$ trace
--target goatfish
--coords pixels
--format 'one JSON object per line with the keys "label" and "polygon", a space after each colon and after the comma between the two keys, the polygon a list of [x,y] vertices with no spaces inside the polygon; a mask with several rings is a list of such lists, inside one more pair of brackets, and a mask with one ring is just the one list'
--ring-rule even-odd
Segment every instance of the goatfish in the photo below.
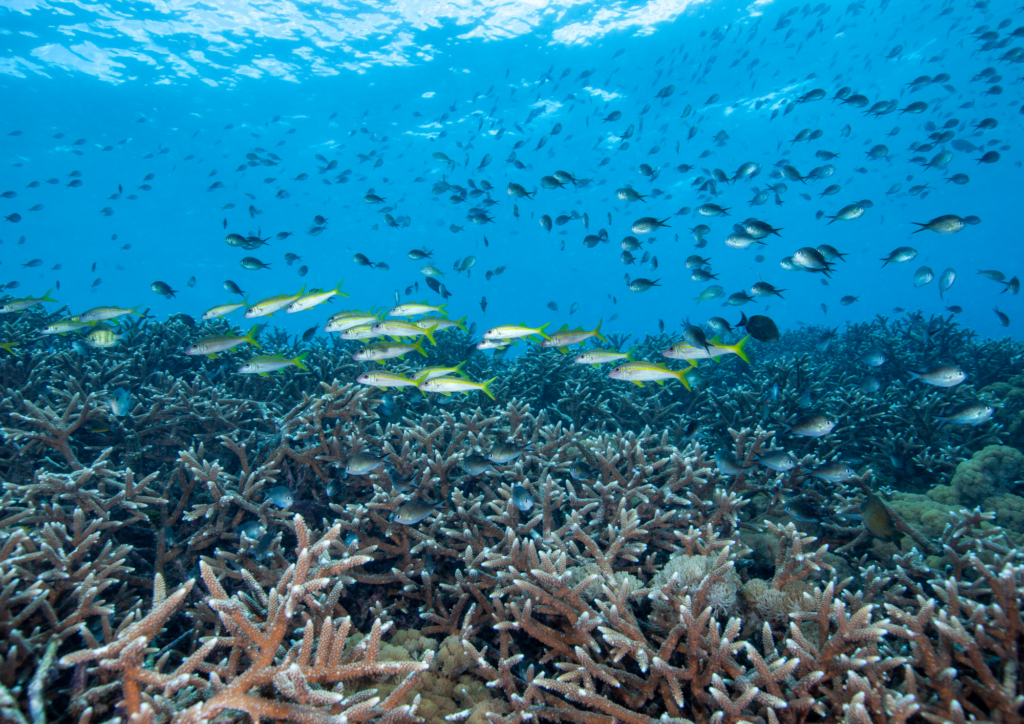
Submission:
{"label": "goatfish", "polygon": [[523,325],[502,325],[491,329],[486,332],[483,337],[486,340],[507,340],[520,338],[534,335],[538,335],[546,339],[550,338],[542,331],[551,323],[547,323],[538,328],[530,328]]}
{"label": "goatfish", "polygon": [[103,307],[95,307],[71,318],[72,321],[88,323],[93,322],[105,321],[129,314],[133,314],[139,316],[144,316],[142,312],[137,311],[141,305],[131,308]]}
{"label": "goatfish", "polygon": [[384,336],[373,330],[373,324],[362,324],[357,326],[349,328],[339,334],[342,339],[349,340],[365,340]]}
{"label": "goatfish", "polygon": [[718,357],[728,354],[734,354],[750,365],[750,361],[744,350],[745,345],[752,338],[748,335],[733,345],[722,344],[718,336],[709,341],[707,347],[694,347],[681,342],[668,348],[662,352],[663,356],[670,359],[685,360],[695,364],[695,360],[710,359],[717,361]]}
{"label": "goatfish", "polygon": [[205,321],[221,317],[231,313],[242,307],[246,307],[249,303],[247,296],[242,302],[236,303],[235,302],[215,306],[209,309],[201,315],[201,319]]}
{"label": "goatfish", "polygon": [[577,364],[584,364],[599,365],[621,359],[625,359],[630,362],[635,361],[633,356],[635,347],[626,353],[622,353],[612,350],[590,350],[577,356],[574,361]]}
{"label": "goatfish", "polygon": [[412,323],[424,330],[428,327],[436,327],[435,331],[441,331],[455,326],[465,333],[467,331],[465,324],[467,316],[461,318],[456,320],[439,317],[425,317],[417,320]]}
{"label": "goatfish", "polygon": [[387,336],[395,338],[404,337],[412,337],[423,335],[427,337],[432,344],[437,345],[432,332],[436,331],[437,325],[433,325],[426,328],[422,328],[413,323],[396,320],[387,320],[387,319],[372,325],[371,330],[376,334],[382,336]]}
{"label": "goatfish", "polygon": [[72,318],[68,319],[58,320],[52,323],[41,330],[41,334],[46,335],[61,335],[91,326],[96,322],[88,322],[76,321]]}
{"label": "goatfish", "polygon": [[252,318],[266,316],[270,316],[275,312],[287,307],[305,294],[305,286],[304,284],[299,293],[292,295],[279,295],[262,300],[247,309],[244,315],[245,318]]}
{"label": "goatfish", "polygon": [[371,312],[349,311],[344,311],[331,316],[324,328],[324,332],[343,332],[352,328],[364,325],[371,325],[382,319],[378,314]]}
{"label": "goatfish", "polygon": [[26,298],[12,300],[0,307],[0,314],[11,313],[25,310],[33,306],[46,302],[54,302],[58,301],[49,297],[51,289],[46,292],[43,297],[37,298],[26,297]]}
{"label": "goatfish", "polygon": [[356,382],[362,384],[376,387],[382,390],[389,388],[404,387],[418,387],[418,380],[409,379],[400,374],[388,372],[381,370],[364,373],[357,377]]}
{"label": "goatfish", "polygon": [[419,370],[415,373],[414,378],[418,384],[424,381],[442,377],[451,377],[455,376],[462,377],[467,377],[461,369],[467,364],[468,360],[460,363],[454,367],[430,367]]}
{"label": "goatfish", "polygon": [[498,377],[492,378],[481,383],[474,382],[460,377],[449,377],[445,376],[425,380],[418,385],[419,389],[425,394],[434,392],[449,396],[453,393],[466,393],[476,390],[480,390],[493,400],[496,400],[489,387]]}
{"label": "goatfish", "polygon": [[425,302],[423,303],[407,303],[396,306],[389,310],[387,314],[391,317],[404,317],[421,315],[431,313],[445,314],[446,303],[434,306]]}
{"label": "goatfish", "polygon": [[397,357],[401,358],[408,352],[415,351],[426,357],[427,353],[423,350],[422,340],[418,340],[416,344],[402,343],[385,343],[371,344],[356,352],[352,356],[353,361],[373,361],[380,362]]}
{"label": "goatfish", "polygon": [[288,305],[286,311],[288,313],[293,313],[308,310],[325,302],[335,296],[349,297],[349,295],[341,291],[344,280],[341,280],[335,289],[308,293],[300,296]]}
{"label": "goatfish", "polygon": [[689,391],[691,387],[683,371],[672,371],[662,364],[643,361],[631,361],[614,367],[609,374],[609,378],[627,381],[642,387],[644,382],[653,381],[660,385],[669,379],[678,379]]}
{"label": "goatfish", "polygon": [[601,325],[603,320],[599,320],[594,330],[590,331],[586,331],[581,329],[573,330],[569,330],[567,324],[559,330],[543,341],[541,345],[544,348],[557,348],[563,354],[567,353],[569,345],[581,344],[594,336],[607,344],[606,338],[600,332]]}
{"label": "goatfish", "polygon": [[266,377],[272,372],[281,370],[287,367],[294,366],[305,371],[309,370],[301,361],[310,353],[306,351],[294,358],[286,358],[280,355],[266,355],[254,357],[238,369],[239,374],[256,374]]}
{"label": "goatfish", "polygon": [[250,344],[258,348],[262,348],[255,337],[260,325],[254,325],[246,335],[241,337],[226,335],[216,335],[203,338],[186,348],[185,354],[190,356],[207,355],[210,359],[215,358],[219,353],[227,351],[243,344]]}

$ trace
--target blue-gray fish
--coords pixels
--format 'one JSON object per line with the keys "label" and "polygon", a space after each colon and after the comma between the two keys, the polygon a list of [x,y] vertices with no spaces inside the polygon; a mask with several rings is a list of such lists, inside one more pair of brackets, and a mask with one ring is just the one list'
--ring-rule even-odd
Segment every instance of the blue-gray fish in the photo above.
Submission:
{"label": "blue-gray fish", "polygon": [[948,415],[936,418],[940,421],[940,426],[948,422],[954,424],[963,425],[976,426],[990,419],[994,413],[994,408],[986,403],[979,401],[972,401],[959,406],[950,412]]}
{"label": "blue-gray fish", "polygon": [[392,517],[392,521],[401,525],[414,525],[424,520],[442,505],[445,501],[431,502],[427,501],[413,500],[402,504],[395,512]]}
{"label": "blue-gray fish", "polygon": [[487,458],[481,455],[475,454],[467,455],[463,462],[462,467],[469,475],[474,477],[482,474],[492,467],[492,462]]}
{"label": "blue-gray fish", "polygon": [[276,486],[266,491],[266,498],[276,506],[283,509],[289,508],[294,502],[294,496],[288,487],[284,486]]}
{"label": "blue-gray fish", "polygon": [[488,459],[492,462],[499,465],[504,465],[513,461],[529,449],[529,445],[521,447],[511,442],[504,442],[493,445]]}
{"label": "blue-gray fish", "polygon": [[966,379],[966,374],[957,364],[935,364],[920,372],[909,372],[911,381],[918,380],[926,384],[939,387],[953,387],[958,385]]}
{"label": "blue-gray fish", "polygon": [[720,450],[715,453],[715,459],[718,469],[725,474],[731,476],[744,474],[748,466],[743,466],[742,464],[731,451],[725,450]]}
{"label": "blue-gray fish", "polygon": [[384,461],[378,456],[365,452],[361,452],[351,457],[348,462],[345,469],[345,475],[366,475],[382,465]]}
{"label": "blue-gray fish", "polygon": [[786,472],[793,469],[798,463],[789,452],[781,450],[776,451],[768,451],[754,458],[756,462],[777,472]]}
{"label": "blue-gray fish", "polygon": [[812,471],[812,476],[831,482],[842,482],[854,477],[855,472],[849,464],[839,461],[833,461],[823,465]]}
{"label": "blue-gray fish", "polygon": [[131,394],[121,386],[115,390],[113,394],[106,399],[106,401],[112,413],[118,417],[124,416],[128,412],[131,402]]}
{"label": "blue-gray fish", "polygon": [[821,437],[829,433],[836,426],[837,421],[822,413],[811,413],[801,417],[794,421],[792,425],[783,425],[786,432],[790,432],[796,435],[811,437]]}
{"label": "blue-gray fish", "polygon": [[528,512],[534,505],[534,500],[532,494],[524,486],[516,484],[512,489],[512,501],[517,508],[523,512]]}

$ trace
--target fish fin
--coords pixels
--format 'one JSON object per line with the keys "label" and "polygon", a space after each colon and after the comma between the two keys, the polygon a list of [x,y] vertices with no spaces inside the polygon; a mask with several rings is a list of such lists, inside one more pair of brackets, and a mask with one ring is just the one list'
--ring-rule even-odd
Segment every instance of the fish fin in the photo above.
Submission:
{"label": "fish fin", "polygon": [[454,370],[455,374],[464,377],[468,376],[461,370],[468,362],[468,360],[464,360],[455,367]]}
{"label": "fish fin", "polygon": [[602,335],[600,331],[603,320],[603,318],[601,318],[593,331],[593,335],[597,338],[606,343],[607,343],[606,338]]}
{"label": "fish fin", "polygon": [[445,395],[443,396],[449,397],[453,394],[450,392],[441,391],[440,394]]}
{"label": "fish fin", "polygon": [[57,302],[57,300],[53,299],[49,296],[52,288],[47,290],[47,291],[39,301],[44,302]]}
{"label": "fish fin", "polygon": [[261,372],[257,374],[262,377],[270,377],[270,374],[266,372]]}
{"label": "fish fin", "polygon": [[558,348],[559,352],[563,354],[567,354],[569,352],[569,348],[564,346]]}
{"label": "fish fin", "polygon": [[468,317],[468,315],[463,316],[463,317],[456,320],[452,320],[456,326],[464,332],[468,331],[467,330],[465,323]]}
{"label": "fish fin", "polygon": [[297,367],[305,371],[308,371],[308,368],[301,362],[310,352],[306,351],[290,361]]}
{"label": "fish fin", "polygon": [[550,322],[541,326],[535,333],[545,339],[551,339],[548,335],[544,333],[544,329],[546,329],[550,324]]}
{"label": "fish fin", "polygon": [[479,389],[485,393],[489,397],[493,400],[496,399],[493,394],[490,390],[490,386],[498,377],[494,377],[490,379],[485,381],[480,385]]}
{"label": "fish fin", "polygon": [[12,348],[18,345],[18,342],[8,342],[6,343],[0,343],[0,347],[1,347],[13,355],[14,353]]}
{"label": "fish fin", "polygon": [[211,353],[206,356],[210,359],[216,359],[218,356],[218,354],[216,353]]}
{"label": "fish fin", "polygon": [[644,386],[643,382],[634,380],[633,379],[632,383],[642,388]]}
{"label": "fish fin", "polygon": [[432,344],[436,346],[436,342],[433,333],[437,328],[438,324],[433,324],[424,330],[424,334],[429,340]]}
{"label": "fish fin", "polygon": [[256,339],[255,336],[260,326],[259,324],[254,324],[253,326],[245,336],[244,338],[248,343],[252,345],[258,349],[263,349],[259,343]]}
{"label": "fish fin", "polygon": [[386,391],[387,389],[387,388],[382,386],[378,386],[378,389],[382,391]]}
{"label": "fish fin", "polygon": [[751,363],[749,358],[745,352],[745,346],[752,336],[747,335],[734,345],[729,348],[746,363],[750,365]]}
{"label": "fish fin", "polygon": [[422,344],[422,340],[418,340],[416,344],[414,345],[413,349],[421,354],[422,356],[427,357],[427,353],[423,349]]}
{"label": "fish fin", "polygon": [[[657,385],[662,386],[664,385],[664,381],[662,380],[656,380],[654,381]],[[680,378],[681,382],[683,378],[681,376]]]}
{"label": "fish fin", "polygon": [[145,313],[137,311],[137,310],[144,305],[140,304],[133,307],[129,309],[129,313],[137,316],[146,317]]}
{"label": "fish fin", "polygon": [[685,371],[677,372],[677,377],[684,386],[688,391],[692,391],[691,385],[685,375]]}
{"label": "fish fin", "polygon": [[918,373],[911,371],[909,372],[910,378],[909,382],[910,381],[915,381],[919,379],[921,375]]}

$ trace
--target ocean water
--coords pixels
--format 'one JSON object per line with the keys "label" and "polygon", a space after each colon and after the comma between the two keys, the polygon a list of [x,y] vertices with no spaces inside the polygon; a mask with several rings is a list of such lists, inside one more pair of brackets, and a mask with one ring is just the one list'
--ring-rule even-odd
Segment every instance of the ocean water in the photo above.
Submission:
{"label": "ocean water", "polygon": [[[307,288],[332,288],[343,278],[349,301],[265,321],[299,334],[342,308],[382,308],[407,300],[439,302],[408,250],[429,248],[449,296],[448,311],[483,330],[502,323],[576,325],[640,337],[721,316],[735,324],[741,312],[768,314],[783,330],[803,324],[841,326],[906,309],[937,315],[958,304],[957,320],[985,337],[1017,335],[1020,299],[976,270],[1019,274],[1018,220],[1020,85],[1020,20],[1011,2],[719,3],[710,2],[384,4],[348,9],[331,4],[185,3],[104,6],[17,0],[2,6],[0,152],[3,156],[0,209],[9,220],[0,224],[0,279],[13,297],[40,296],[48,289],[72,314],[97,305],[142,306],[158,319],[182,312],[197,319],[208,307],[236,299],[221,286],[230,278],[254,300]],[[848,254],[829,277],[779,266],[798,249],[825,244]],[[725,246],[733,225],[753,216],[783,230],[746,250]],[[650,216],[665,222],[624,265],[620,243],[635,220]],[[981,220],[956,234],[913,233],[919,224],[949,213]],[[728,295],[749,289],[759,278],[786,292],[739,307],[721,306]],[[683,261],[694,253],[707,257],[717,282],[695,283]],[[559,170],[590,182],[582,188],[543,189],[541,179]],[[269,245],[250,252],[224,243],[228,233],[269,237]],[[867,200],[872,205],[856,220],[827,223],[843,206]],[[744,162],[759,164],[759,174],[707,186],[719,168],[729,179]],[[915,260],[883,267],[879,259],[901,245],[917,249]],[[830,162],[831,177],[805,181],[782,178],[785,163],[805,176]],[[723,286],[725,297],[697,305],[693,299],[711,283]],[[843,87],[868,99],[866,109],[832,99]],[[730,209],[728,217],[705,218],[695,210],[708,201]],[[466,212],[487,198],[490,223],[474,224]],[[587,216],[545,231],[539,219],[574,214]],[[955,284],[940,299],[938,277],[947,267],[956,270]],[[628,290],[626,275],[660,284],[642,294]],[[875,117],[864,113],[878,101],[893,101],[897,111]],[[916,288],[913,275],[923,265],[933,270],[936,280]],[[271,268],[252,272],[238,266],[242,257],[255,256]],[[453,264],[471,254],[477,259],[469,274],[454,272]],[[941,169],[922,165],[945,149],[953,156]],[[629,185],[646,199],[622,202],[615,192]],[[512,181],[537,194],[515,199],[505,192]],[[389,266],[387,271],[354,263],[356,253]],[[710,228],[700,249],[690,229],[704,222]],[[178,292],[170,299],[150,291],[161,280]],[[604,229],[608,239],[588,249],[583,238]],[[316,214],[329,220],[319,236],[308,235]],[[797,102],[815,88],[826,92],[821,101]],[[381,208],[409,225],[390,229]],[[921,114],[900,111],[918,100],[927,106]],[[273,161],[273,165],[247,165],[247,154]],[[494,191],[461,199],[487,181]],[[885,144],[885,158],[870,158],[869,149]],[[748,203],[771,184],[763,206]],[[803,128],[821,137],[793,142]],[[992,308],[997,306],[1010,317],[1005,329]],[[379,205],[363,201],[370,191],[386,200]],[[995,150],[998,162],[977,161]]]}

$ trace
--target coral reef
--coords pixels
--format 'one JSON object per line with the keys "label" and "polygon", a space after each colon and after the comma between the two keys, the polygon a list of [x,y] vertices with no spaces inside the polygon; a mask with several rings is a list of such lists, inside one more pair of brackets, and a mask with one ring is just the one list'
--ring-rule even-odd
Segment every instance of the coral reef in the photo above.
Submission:
{"label": "coral reef", "polygon": [[[695,394],[674,386],[636,389],[550,351],[501,360],[474,353],[466,367],[475,379],[492,372],[497,400],[394,395],[351,384],[359,368],[344,355],[348,343],[316,341],[309,374],[256,378],[229,374],[232,361],[184,358],[177,352],[195,331],[181,321],[138,320],[122,330],[133,343],[120,352],[83,358],[57,339],[52,350],[30,348],[0,359],[2,438],[0,455],[0,707],[9,721],[150,722],[251,721],[519,724],[534,719],[582,724],[781,722],[1018,721],[1024,704],[1020,671],[1024,561],[1005,529],[1024,519],[1013,493],[1021,452],[998,446],[1002,426],[940,426],[940,411],[978,394],[967,386],[938,392],[899,381],[902,371],[952,353],[978,384],[998,384],[1021,372],[1018,355],[1008,343],[977,343],[951,322],[927,344],[915,337],[918,320],[852,326],[824,355],[814,352],[817,330],[786,333],[778,350],[763,345],[752,369],[730,361],[707,374]],[[875,396],[860,392],[850,372],[865,344],[880,345],[903,361]],[[779,422],[797,416],[806,391],[840,420],[832,434],[816,439],[785,435]],[[872,494],[880,495],[895,534],[885,541],[867,529],[858,512]],[[476,476],[465,470],[468,455],[489,455],[508,443],[518,454]],[[441,336],[435,363],[458,362],[467,349],[465,334],[448,331]],[[840,457],[857,470],[850,479],[826,483],[814,471]],[[796,464],[783,473],[756,463],[764,453],[788,450]],[[411,500],[432,504],[426,519],[404,526],[398,511]],[[117,385],[131,389],[134,404],[120,417],[105,400]],[[357,453],[376,454],[382,463],[364,475],[344,471]],[[720,468],[714,452],[725,450],[739,470]],[[663,346],[667,338],[647,339],[641,353]]]}

